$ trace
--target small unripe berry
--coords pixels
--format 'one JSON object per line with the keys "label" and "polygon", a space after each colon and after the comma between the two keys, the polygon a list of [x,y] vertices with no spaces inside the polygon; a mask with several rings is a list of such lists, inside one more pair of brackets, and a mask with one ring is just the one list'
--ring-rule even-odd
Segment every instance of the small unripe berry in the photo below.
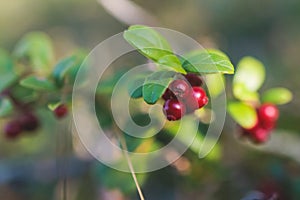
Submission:
{"label": "small unripe berry", "polygon": [[17,137],[22,131],[22,127],[18,120],[14,120],[10,122],[4,127],[4,131],[6,138],[13,139]]}
{"label": "small unripe berry", "polygon": [[182,117],[183,117],[186,111],[185,105],[181,102],[176,99],[170,99],[166,101],[163,106],[163,110],[166,117],[169,121],[173,121],[178,120]]}
{"label": "small unripe berry", "polygon": [[59,106],[55,108],[54,113],[57,118],[61,118],[65,117],[68,113],[68,109],[66,105],[64,104],[63,104],[59,105]]}
{"label": "small unripe berry", "polygon": [[190,84],[192,86],[201,86],[203,82],[201,78],[195,74],[190,73],[185,75],[184,76]]}
{"label": "small unripe berry", "polygon": [[190,88],[191,88],[189,84],[184,80],[178,79],[179,80],[175,80],[169,85],[170,91],[174,93],[175,97],[180,98],[187,98],[190,92]]}

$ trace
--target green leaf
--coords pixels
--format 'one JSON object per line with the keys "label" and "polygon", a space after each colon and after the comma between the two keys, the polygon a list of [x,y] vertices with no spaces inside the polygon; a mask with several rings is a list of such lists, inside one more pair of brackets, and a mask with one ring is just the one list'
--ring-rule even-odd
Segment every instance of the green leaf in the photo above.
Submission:
{"label": "green leaf", "polygon": [[184,57],[182,65],[186,72],[202,74],[201,73],[207,74],[214,73],[219,73],[232,74],[234,73],[234,69],[233,65],[228,57],[222,52],[218,50],[208,50],[206,51],[202,50],[198,50],[192,52],[185,56]]}
{"label": "green leaf", "polygon": [[1,49],[0,50],[0,93],[5,89],[10,86],[13,82],[15,82],[17,78],[17,74],[14,71],[13,66],[13,62],[7,52]]}
{"label": "green leaf", "polygon": [[268,103],[279,104],[277,105],[285,104],[291,101],[293,97],[292,93],[288,89],[280,87],[276,88],[274,88],[270,89],[263,93],[262,100],[265,104],[266,102]]}
{"label": "green leaf", "polygon": [[241,126],[245,128],[252,128],[257,122],[257,116],[255,108],[249,105],[242,102],[229,102],[228,107],[228,111],[232,118]]}
{"label": "green leaf", "polygon": [[158,100],[161,97],[176,74],[174,71],[158,71],[153,73],[147,77],[143,86],[143,92],[142,90],[144,100],[149,104],[155,104]]}
{"label": "green leaf", "polygon": [[205,81],[207,86],[209,89],[209,95],[213,97],[215,97],[222,93],[224,90],[225,92],[225,79],[223,74],[207,74],[205,77]]}
{"label": "green leaf", "polygon": [[63,85],[65,81],[69,81],[69,83],[73,84],[76,77],[78,71],[84,59],[85,55],[84,53],[80,52],[76,54],[75,54],[60,61],[59,62],[55,67],[52,74],[54,78],[56,83],[59,87],[63,86]]}
{"label": "green leaf", "polygon": [[128,88],[129,94],[131,97],[132,98],[139,98],[143,96],[143,84],[145,80],[145,78],[140,78],[135,80],[134,79],[131,83],[130,81]]}
{"label": "green leaf", "polygon": [[242,101],[254,102],[258,102],[259,100],[259,93],[255,91],[250,91],[246,86],[244,83],[235,83],[233,87],[233,93],[235,97],[236,98]]}
{"label": "green leaf", "polygon": [[159,64],[163,67],[167,67],[171,70],[174,70],[179,73],[186,74],[186,71],[182,68],[181,63],[177,56],[172,54],[168,55],[166,55],[160,58],[159,59],[157,62]]}
{"label": "green leaf", "polygon": [[13,109],[13,105],[9,98],[0,98],[0,117],[5,117],[12,113]]}
{"label": "green leaf", "polygon": [[27,88],[39,91],[52,91],[56,89],[55,85],[52,82],[45,78],[41,78],[33,76],[28,76],[20,81],[20,85]]}
{"label": "green leaf", "polygon": [[32,66],[35,72],[45,74],[43,73],[49,72],[51,68],[50,67],[54,57],[53,48],[51,40],[47,34],[40,32],[31,32],[26,35],[20,40],[16,46],[14,51],[14,55],[17,59],[21,59],[28,60],[30,65]]}
{"label": "green leaf", "polygon": [[240,60],[240,61],[237,66],[237,68],[233,81],[233,86],[234,88],[236,84],[243,84],[245,88],[249,91],[257,91],[262,85],[265,79],[265,68],[263,64],[258,60],[252,57],[245,57]]}
{"label": "green leaf", "polygon": [[146,26],[138,25],[133,25],[135,26],[130,26],[129,29],[124,32],[124,37],[126,41],[139,50],[142,54],[148,58],[152,59],[153,61],[157,61],[161,58],[167,55],[173,54],[170,46],[163,36],[162,36],[157,32],[151,28]]}

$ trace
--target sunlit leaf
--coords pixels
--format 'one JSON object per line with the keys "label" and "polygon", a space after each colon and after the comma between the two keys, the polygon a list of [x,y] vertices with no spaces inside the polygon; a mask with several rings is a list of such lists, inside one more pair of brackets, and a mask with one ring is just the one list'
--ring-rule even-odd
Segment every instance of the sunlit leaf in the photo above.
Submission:
{"label": "sunlit leaf", "polygon": [[241,126],[245,128],[252,128],[257,122],[257,116],[255,108],[250,105],[246,104],[242,102],[229,102],[228,107],[228,111],[232,118]]}
{"label": "sunlit leaf", "polygon": [[183,60],[182,67],[188,72],[202,74],[218,73],[233,74],[234,72],[234,67],[229,58],[222,52],[218,50],[198,50],[192,52],[185,56]]}
{"label": "sunlit leaf", "polygon": [[0,117],[4,117],[12,113],[13,109],[13,105],[9,98],[0,98]]}
{"label": "sunlit leaf", "polygon": [[52,82],[45,78],[41,78],[34,76],[28,76],[20,81],[20,85],[27,88],[39,91],[52,91],[56,89],[55,85]]}
{"label": "sunlit leaf", "polygon": [[262,100],[265,104],[265,102],[276,104],[285,104],[291,101],[293,97],[292,93],[288,89],[280,87],[276,88],[273,88],[266,91],[262,96]]}

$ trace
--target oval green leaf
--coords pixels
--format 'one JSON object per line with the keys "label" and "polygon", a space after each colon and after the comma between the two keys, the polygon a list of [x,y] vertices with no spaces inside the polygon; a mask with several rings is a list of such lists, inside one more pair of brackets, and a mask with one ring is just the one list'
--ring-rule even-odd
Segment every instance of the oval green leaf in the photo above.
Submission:
{"label": "oval green leaf", "polygon": [[186,74],[186,71],[182,68],[181,63],[177,56],[173,54],[169,54],[171,55],[166,55],[160,58],[159,59],[157,62],[159,64],[163,67],[166,67],[179,73]]}
{"label": "oval green leaf", "polygon": [[13,62],[11,58],[7,52],[1,49],[0,50],[0,93],[6,88],[10,86],[17,78],[17,74],[15,72],[13,68]]}
{"label": "oval green leaf", "polygon": [[130,26],[129,29],[124,32],[124,36],[125,40],[133,46],[145,56],[148,58],[152,59],[153,61],[157,61],[161,58],[167,55],[172,54],[172,50],[170,46],[163,36],[161,36],[158,32],[151,28],[146,26],[138,25],[133,25],[135,26]]}
{"label": "oval green leaf", "polygon": [[194,51],[185,56],[184,55],[182,66],[187,72],[201,74],[221,73],[228,74],[233,74],[234,72],[234,67],[229,58],[222,52],[218,50],[210,49],[212,50],[200,50]]}
{"label": "oval green leaf", "polygon": [[85,53],[81,52],[80,52],[59,61],[56,65],[53,71],[52,75],[54,78],[57,85],[57,86],[62,87],[66,79],[67,80],[68,80],[70,84],[74,84],[73,83],[76,77],[78,71],[85,57]]}
{"label": "oval green leaf", "polygon": [[27,60],[28,58],[29,63],[37,73],[41,72],[42,73],[49,72],[51,68],[50,67],[54,57],[54,55],[53,46],[50,37],[44,33],[40,32],[33,32],[26,34],[17,44],[14,51],[14,56],[18,59],[23,59]]}
{"label": "oval green leaf", "polygon": [[56,89],[55,85],[52,82],[45,78],[41,78],[33,76],[28,76],[20,81],[20,85],[26,88],[27,88],[38,91],[52,91]]}
{"label": "oval green leaf", "polygon": [[285,88],[279,87],[278,88],[274,88],[270,89],[263,93],[262,98],[262,102],[267,103],[271,103],[275,104],[280,105],[288,103],[292,100],[293,97],[292,92]]}
{"label": "oval green leaf", "polygon": [[149,104],[155,104],[158,100],[161,97],[176,74],[174,71],[157,71],[148,76],[145,81],[143,87],[143,92],[142,90],[144,100]]}
{"label": "oval green leaf", "polygon": [[240,60],[240,61],[237,66],[237,68],[233,81],[233,90],[235,90],[234,88],[237,84],[245,86],[245,90],[250,91],[257,91],[262,85],[265,79],[265,68],[263,64],[258,60],[252,57],[245,57]]}
{"label": "oval green leaf", "polygon": [[241,126],[245,128],[250,128],[254,126],[257,122],[257,114],[255,108],[249,105],[242,102],[229,102],[228,107],[228,111],[232,118]]}

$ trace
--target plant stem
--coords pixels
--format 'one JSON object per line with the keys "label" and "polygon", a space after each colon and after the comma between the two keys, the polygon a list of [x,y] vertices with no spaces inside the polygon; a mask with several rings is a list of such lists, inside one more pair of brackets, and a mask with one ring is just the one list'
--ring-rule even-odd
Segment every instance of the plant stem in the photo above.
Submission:
{"label": "plant stem", "polygon": [[145,200],[145,199],[140,186],[137,179],[132,163],[128,154],[128,150],[125,139],[124,138],[121,134],[118,134],[122,148],[126,158],[128,165],[129,168],[133,178],[136,186],[137,188],[137,190],[141,200]]}

